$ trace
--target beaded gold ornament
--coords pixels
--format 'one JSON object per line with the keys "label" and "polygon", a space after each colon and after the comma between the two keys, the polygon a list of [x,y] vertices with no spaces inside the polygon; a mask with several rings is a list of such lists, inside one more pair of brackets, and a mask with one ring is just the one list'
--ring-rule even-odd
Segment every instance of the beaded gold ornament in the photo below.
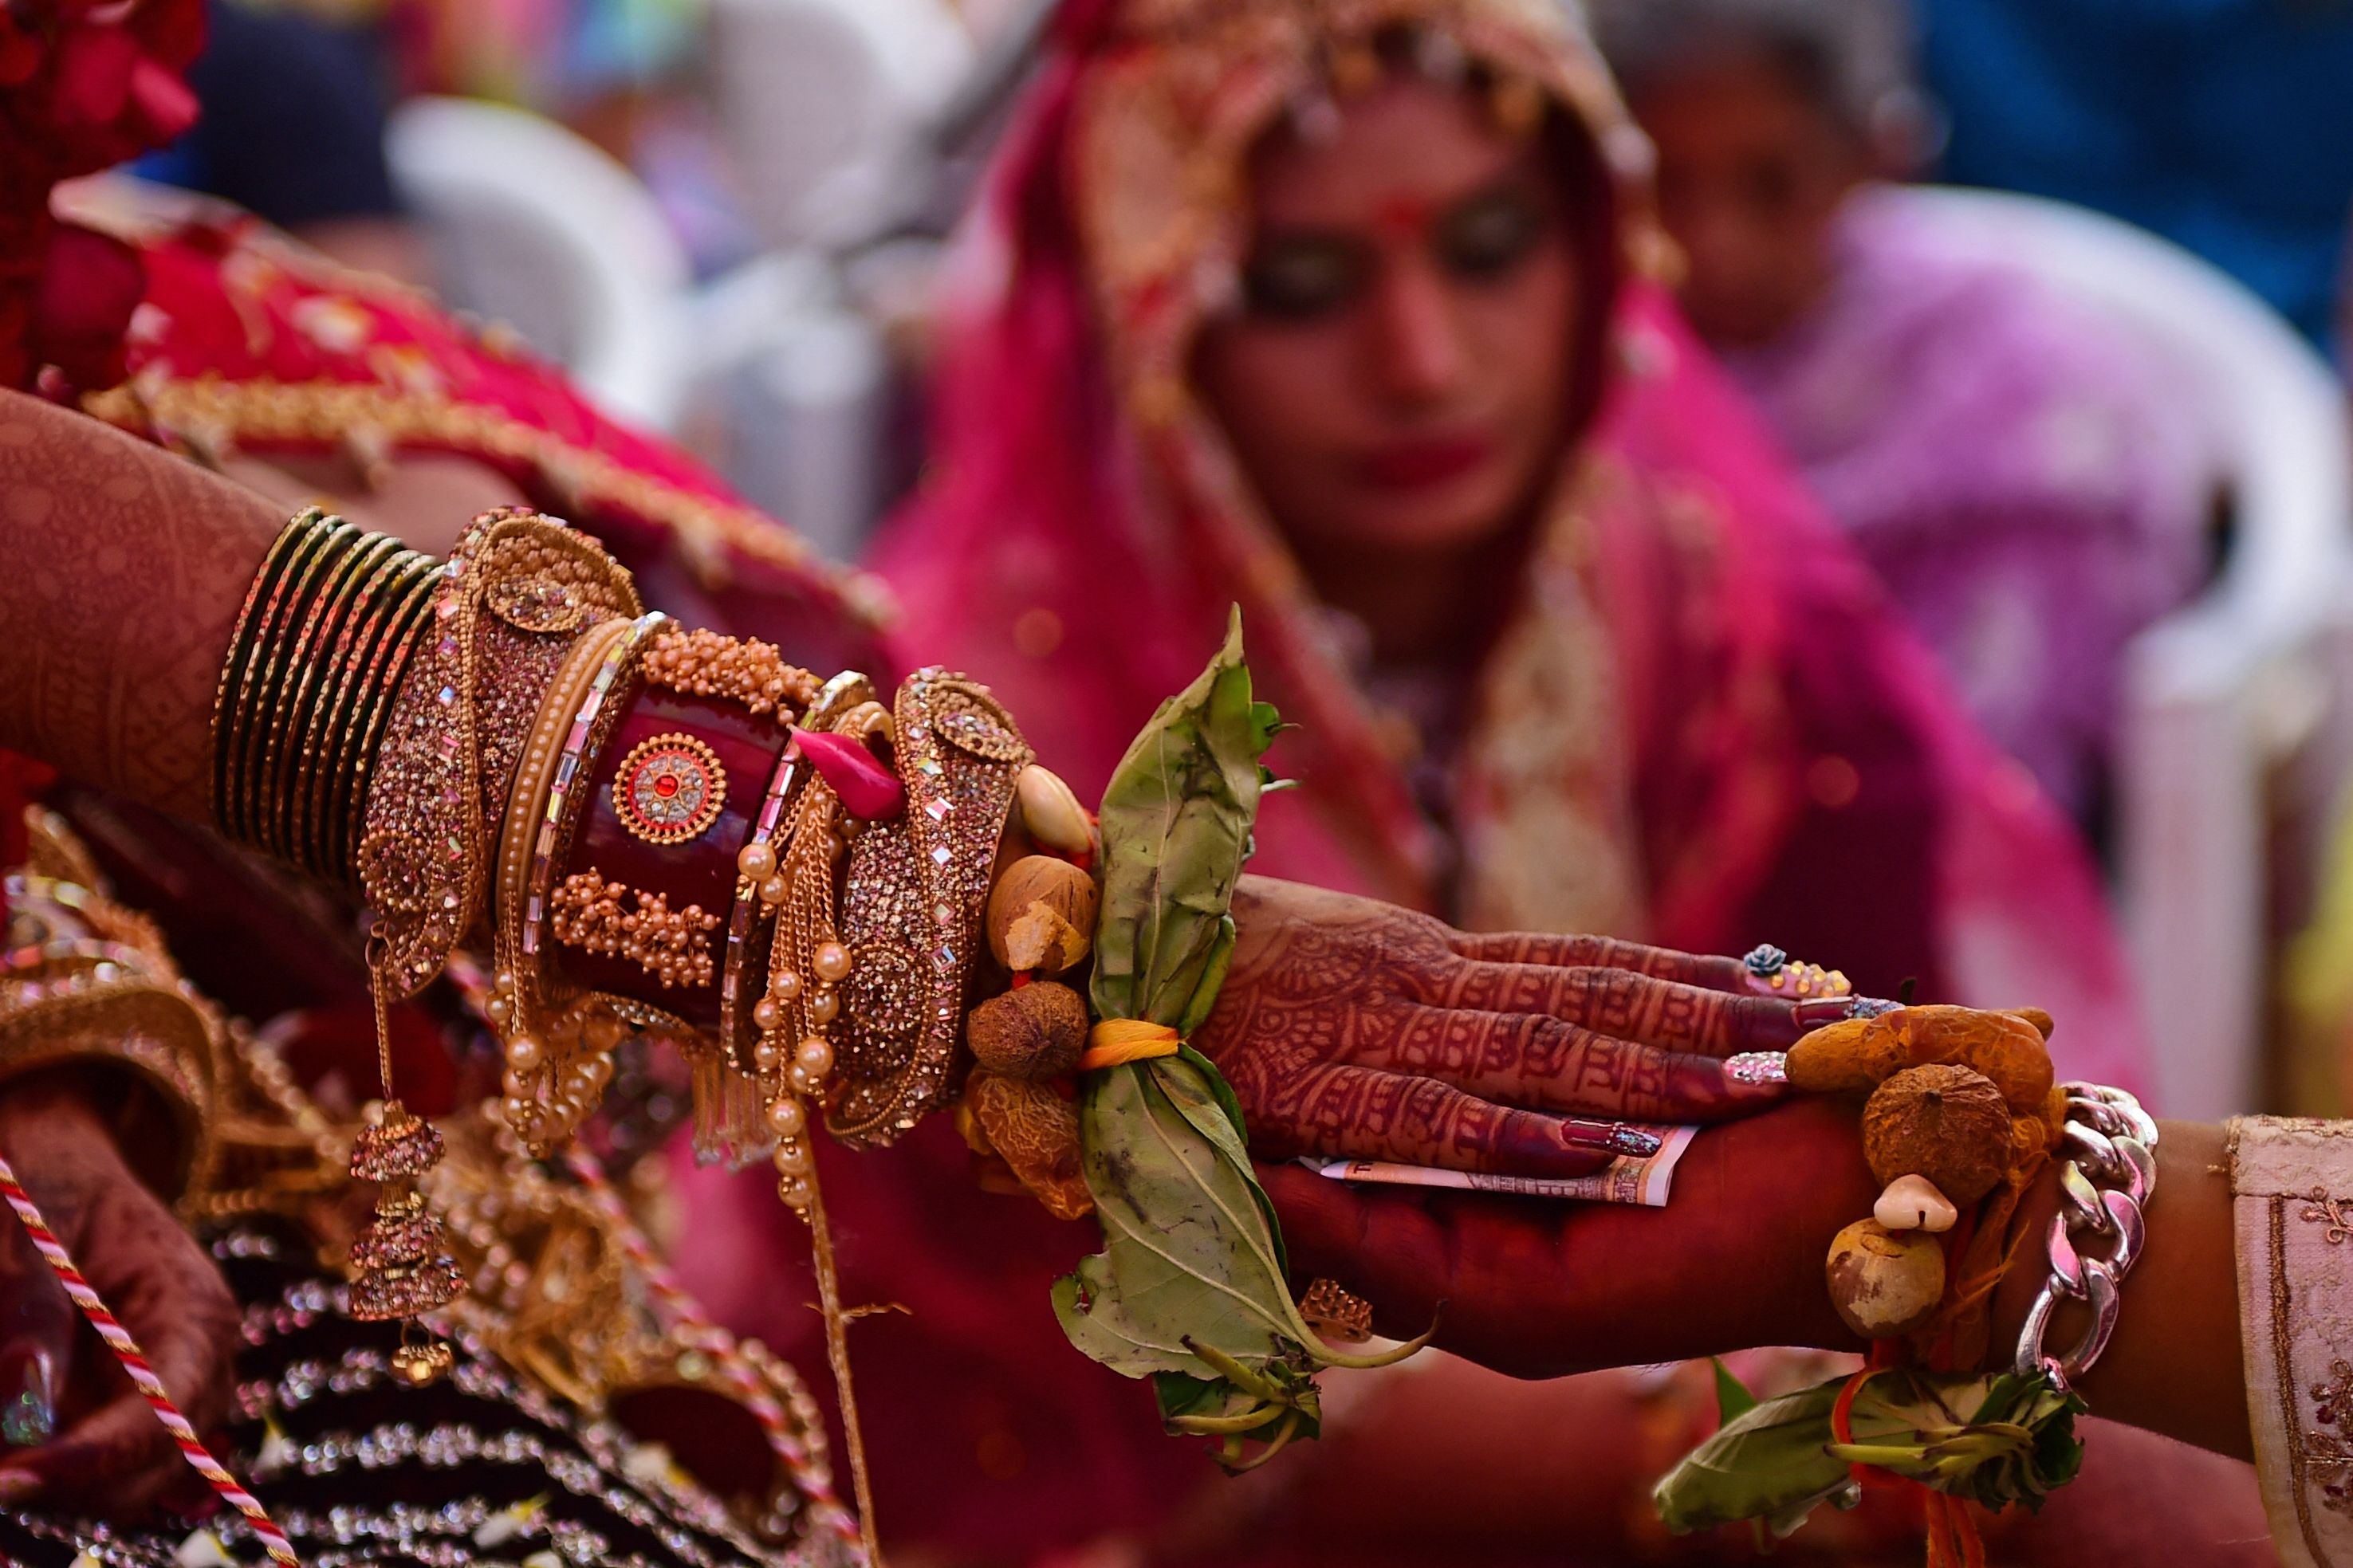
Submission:
{"label": "beaded gold ornament", "polygon": [[591,952],[623,956],[657,977],[664,988],[708,986],[712,981],[714,965],[706,937],[721,921],[694,904],[672,911],[664,894],[635,890],[590,868],[566,877],[551,900],[554,928],[558,942]]}
{"label": "beaded gold ornament", "polygon": [[834,1137],[855,1145],[889,1144],[951,1097],[965,1001],[997,854],[1019,776],[1033,756],[1008,712],[979,683],[941,668],[925,668],[903,682],[896,698],[894,731],[899,772],[908,789],[908,808],[902,818],[868,825],[852,845],[842,925],[853,968],[844,993],[850,1015],[837,1051],[839,1085],[827,1121]]}
{"label": "beaded gold ornament", "polygon": [[810,671],[786,662],[775,646],[755,638],[737,638],[702,628],[670,630],[657,637],[646,655],[641,674],[649,685],[733,701],[754,715],[775,712],[787,703],[806,710],[818,699],[821,684]]}
{"label": "beaded gold ornament", "polygon": [[441,1157],[440,1135],[405,1110],[395,1092],[387,1009],[391,996],[410,994],[432,978],[480,914],[491,870],[485,805],[504,802],[527,735],[524,715],[534,713],[582,621],[638,613],[634,588],[598,546],[552,520],[512,507],[481,514],[441,568],[427,642],[398,693],[366,805],[358,858],[364,889],[377,919],[369,939],[369,965],[385,1106],[382,1123],[353,1146],[353,1175],[382,1184],[375,1222],[353,1247],[351,1307],[355,1316],[405,1320],[396,1369],[411,1383],[429,1383],[451,1364],[448,1345],[417,1338],[407,1323],[459,1295],[465,1285],[413,1183]]}

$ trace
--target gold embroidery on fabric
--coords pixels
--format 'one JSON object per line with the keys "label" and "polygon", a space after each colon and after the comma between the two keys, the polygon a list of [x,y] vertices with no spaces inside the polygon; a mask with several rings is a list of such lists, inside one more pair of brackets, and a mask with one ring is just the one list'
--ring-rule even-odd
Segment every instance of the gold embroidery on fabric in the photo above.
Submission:
{"label": "gold embroidery on fabric", "polygon": [[446,400],[437,390],[339,382],[228,381],[210,373],[193,378],[143,376],[83,398],[85,412],[137,435],[151,426],[193,444],[232,448],[241,440],[339,444],[365,429],[387,445],[437,445],[484,458],[528,465],[577,504],[611,504],[674,529],[691,555],[708,559],[724,545],[796,573],[816,574],[838,591],[846,608],[870,626],[887,622],[886,600],[862,575],[828,566],[797,536],[744,508],[726,505],[640,474],[603,453],[573,446],[560,437],[486,406]]}
{"label": "gold embroidery on fabric", "polygon": [[[2353,1472],[2353,1440],[2346,1436],[2345,1426],[2353,1426],[2353,1364],[2340,1357],[2331,1361],[2329,1381],[2313,1384],[2308,1394],[2315,1403],[2314,1426],[2297,1439],[2306,1462],[2316,1467]],[[2324,1510],[2353,1519],[2353,1475],[2341,1474],[2337,1480],[2319,1485]]]}
{"label": "gold embroidery on fabric", "polygon": [[2268,1201],[2268,1287],[2273,1358],[2280,1404],[2280,1427],[2289,1450],[2290,1481],[2301,1539],[2316,1563],[2330,1563],[2317,1531],[2307,1489],[2312,1458],[2307,1449],[2292,1361],[2291,1299],[2286,1276],[2286,1198],[2274,1197]]}
{"label": "gold embroidery on fabric", "polygon": [[2331,1197],[2323,1186],[2315,1186],[2308,1194],[2308,1205],[2298,1216],[2306,1222],[2326,1222],[2328,1227],[2325,1236],[2326,1242],[2336,1245],[2353,1238],[2353,1218],[2348,1218],[2345,1206],[2347,1201]]}

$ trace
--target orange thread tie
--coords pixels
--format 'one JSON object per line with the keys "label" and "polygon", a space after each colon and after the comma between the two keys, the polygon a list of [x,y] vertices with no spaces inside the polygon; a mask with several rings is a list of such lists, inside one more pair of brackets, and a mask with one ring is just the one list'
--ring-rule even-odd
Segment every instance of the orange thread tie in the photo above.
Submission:
{"label": "orange thread tie", "polygon": [[1183,1044],[1176,1030],[1165,1025],[1136,1019],[1105,1019],[1094,1025],[1089,1035],[1089,1046],[1077,1063],[1079,1071],[1089,1072],[1145,1059],[1175,1055]]}

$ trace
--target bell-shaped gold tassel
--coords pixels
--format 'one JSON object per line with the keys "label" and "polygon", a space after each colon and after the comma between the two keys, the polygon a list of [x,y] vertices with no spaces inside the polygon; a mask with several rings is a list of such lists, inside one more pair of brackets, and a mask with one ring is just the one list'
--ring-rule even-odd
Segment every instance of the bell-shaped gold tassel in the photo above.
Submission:
{"label": "bell-shaped gold tassel", "polygon": [[[351,1165],[353,1177],[379,1184],[375,1220],[352,1246],[351,1259],[354,1273],[348,1298],[348,1315],[362,1321],[406,1320],[447,1305],[465,1292],[466,1283],[448,1249],[444,1229],[414,1183],[440,1161],[445,1148],[439,1132],[396,1100],[386,1101],[380,1124],[361,1129],[354,1140]],[[406,1330],[394,1368],[405,1381],[420,1385],[432,1382],[447,1370],[453,1358],[448,1346],[435,1342],[413,1342]]]}

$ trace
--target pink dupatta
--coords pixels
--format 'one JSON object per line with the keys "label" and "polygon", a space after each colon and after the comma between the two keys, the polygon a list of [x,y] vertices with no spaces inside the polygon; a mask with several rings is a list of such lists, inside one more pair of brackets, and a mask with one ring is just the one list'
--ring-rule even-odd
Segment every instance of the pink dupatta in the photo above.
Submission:
{"label": "pink dupatta", "polygon": [[[993,682],[1082,794],[1100,787],[1133,730],[1204,658],[1229,601],[1242,604],[1262,685],[1303,730],[1279,744],[1274,761],[1307,787],[1269,805],[1257,868],[1434,908],[1471,926],[1604,930],[1695,950],[1736,951],[1768,939],[1889,992],[1911,977],[1924,996],[2052,1008],[2068,1068],[2137,1081],[2141,1037],[2094,872],[2068,826],[1971,728],[1920,648],[1674,314],[1657,283],[1641,147],[1592,50],[1551,0],[1136,0],[1079,8],[1010,137],[954,270],[937,383],[934,479],[887,533],[877,563],[902,595],[912,643]],[[1498,78],[1534,84],[1583,128],[1606,178],[1587,230],[1616,237],[1588,258],[1606,310],[1590,336],[1591,410],[1565,448],[1557,503],[1529,548],[1521,590],[1473,685],[1465,737],[1449,762],[1461,879],[1449,886],[1440,830],[1416,808],[1388,723],[1342,668],[1314,596],[1184,373],[1199,323],[1229,295],[1247,233],[1242,160],[1276,117],[1319,91],[1328,61],[1400,25],[1442,36]]]}

